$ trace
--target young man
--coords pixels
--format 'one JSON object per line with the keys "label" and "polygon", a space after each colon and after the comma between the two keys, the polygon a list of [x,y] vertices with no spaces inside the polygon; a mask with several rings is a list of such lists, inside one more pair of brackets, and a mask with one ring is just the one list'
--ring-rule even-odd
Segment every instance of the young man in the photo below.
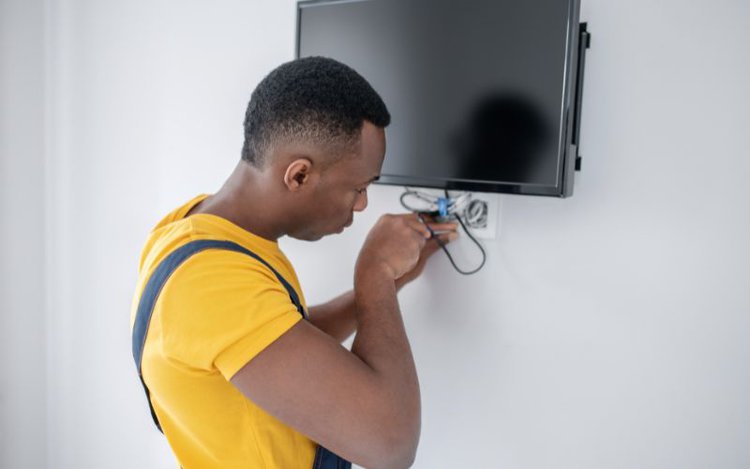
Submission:
{"label": "young man", "polygon": [[[385,128],[391,120],[385,104],[364,78],[344,64],[316,56],[289,62],[272,71],[254,90],[245,118],[245,141],[240,162],[217,194],[197,197],[168,214],[152,231],[141,256],[137,289],[133,304],[134,354],[156,419],[183,468],[279,468],[344,467],[351,461],[366,467],[408,467],[413,463],[420,431],[420,399],[417,375],[396,297],[397,290],[420,274],[428,257],[439,248],[429,229],[447,232],[439,236],[445,243],[457,237],[454,224],[424,223],[414,215],[383,215],[369,233],[356,262],[353,290],[323,305],[306,308],[296,273],[276,242],[284,235],[311,241],[344,230],[367,205],[367,186],[379,177],[385,153]],[[357,330],[351,352],[339,344]]]}

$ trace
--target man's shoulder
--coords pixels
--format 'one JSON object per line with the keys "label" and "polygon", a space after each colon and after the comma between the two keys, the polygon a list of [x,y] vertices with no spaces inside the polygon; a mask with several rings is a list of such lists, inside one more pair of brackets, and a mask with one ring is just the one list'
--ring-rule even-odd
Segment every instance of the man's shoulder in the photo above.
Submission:
{"label": "man's shoulder", "polygon": [[[262,257],[259,259],[241,251],[218,247],[203,249],[191,254],[175,271],[173,275],[181,281],[189,283],[206,281],[213,284],[219,281],[220,285],[214,285],[215,288],[226,288],[247,287],[244,281],[252,280],[262,282],[266,280],[273,282],[277,281],[273,271]],[[223,282],[223,280],[236,279],[244,282],[241,284],[234,284],[230,282]],[[216,240],[214,241],[226,242],[226,240]]]}

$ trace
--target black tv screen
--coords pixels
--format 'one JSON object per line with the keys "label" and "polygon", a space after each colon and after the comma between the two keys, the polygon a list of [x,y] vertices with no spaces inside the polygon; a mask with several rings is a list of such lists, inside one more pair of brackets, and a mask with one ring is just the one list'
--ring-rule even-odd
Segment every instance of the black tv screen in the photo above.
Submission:
{"label": "black tv screen", "polygon": [[579,0],[329,0],[298,2],[297,57],[327,56],[348,64],[366,78],[385,100],[393,119],[387,131],[387,152],[380,183],[477,191],[556,196],[571,196],[576,154],[574,123],[576,110],[579,33]]}

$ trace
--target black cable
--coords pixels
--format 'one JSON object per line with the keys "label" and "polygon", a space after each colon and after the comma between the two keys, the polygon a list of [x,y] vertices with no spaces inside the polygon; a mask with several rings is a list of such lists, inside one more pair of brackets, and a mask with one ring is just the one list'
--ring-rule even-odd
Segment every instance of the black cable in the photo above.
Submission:
{"label": "black cable", "polygon": [[402,193],[400,197],[400,202],[403,208],[410,211],[414,212],[415,210],[407,205],[404,200],[406,196],[412,195],[413,191],[407,189]]}
{"label": "black cable", "polygon": [[419,198],[419,193],[407,187],[406,188],[405,192],[403,192],[400,197],[400,202],[403,208],[407,210],[412,212],[416,212],[430,215],[431,216],[435,216],[439,215],[439,211],[426,211],[414,208],[410,206],[404,201],[407,196],[414,196]]}
{"label": "black cable", "polygon": [[[470,275],[475,273],[482,269],[486,261],[486,252],[480,243],[471,233],[467,228],[459,215],[455,214],[454,215],[461,225],[464,231],[477,246],[482,254],[482,261],[478,267],[470,271],[464,271],[458,268],[453,259],[450,253],[442,242],[438,241],[454,268],[458,272],[464,275]],[[445,195],[448,200],[450,197],[447,189],[445,189]]]}
{"label": "black cable", "polygon": [[[400,204],[407,210],[413,212],[417,212],[419,216],[428,228],[438,244],[445,253],[453,267],[457,272],[463,275],[471,275],[482,269],[486,261],[486,252],[480,243],[471,233],[459,215],[452,214],[459,222],[463,229],[469,237],[477,246],[482,254],[482,261],[478,267],[469,271],[464,271],[457,266],[451,254],[446,247],[445,243],[440,240],[429,227],[422,217],[423,214],[435,216],[440,213],[436,211],[428,212],[420,211],[406,204],[405,199],[408,196],[418,196],[418,193],[412,189],[406,188],[405,192],[400,195]],[[447,199],[451,199],[446,188],[445,193]]]}
{"label": "black cable", "polygon": [[480,251],[482,255],[482,261],[478,267],[470,271],[464,271],[458,268],[455,263],[450,253],[447,249],[443,243],[442,247],[443,249],[449,259],[455,270],[464,275],[471,275],[477,272],[482,269],[485,264],[486,260],[486,253],[484,249],[480,243],[472,236],[470,232],[465,225],[460,216],[454,215],[459,222],[466,233],[472,241],[476,244]]}

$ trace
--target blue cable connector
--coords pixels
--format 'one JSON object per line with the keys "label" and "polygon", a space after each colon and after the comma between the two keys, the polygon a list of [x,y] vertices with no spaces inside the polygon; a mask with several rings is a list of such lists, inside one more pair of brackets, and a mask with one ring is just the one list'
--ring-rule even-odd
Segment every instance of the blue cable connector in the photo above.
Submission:
{"label": "blue cable connector", "polygon": [[441,217],[447,217],[448,215],[448,208],[452,201],[448,198],[442,198],[442,197],[438,199],[438,210]]}

